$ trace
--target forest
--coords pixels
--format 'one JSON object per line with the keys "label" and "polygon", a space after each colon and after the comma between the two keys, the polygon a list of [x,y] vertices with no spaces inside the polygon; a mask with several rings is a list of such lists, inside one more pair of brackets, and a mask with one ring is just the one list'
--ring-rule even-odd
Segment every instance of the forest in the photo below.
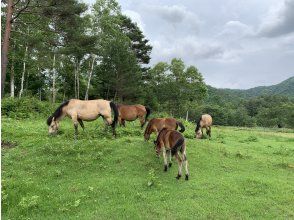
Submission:
{"label": "forest", "polygon": [[[148,106],[155,112],[159,112],[193,121],[197,120],[202,113],[210,113],[214,119],[214,124],[234,126],[294,127],[294,105],[293,96],[269,94],[265,94],[253,96],[241,92],[233,95],[207,85],[198,67],[186,65],[181,58],[174,58],[168,62],[160,62],[156,64],[150,65],[152,48],[151,44],[135,22],[122,13],[119,3],[115,0],[97,0],[91,7],[77,0],[59,1],[54,0],[44,1],[33,0],[25,1],[16,1],[8,0],[2,2],[2,37],[2,98],[2,115],[22,117],[33,112],[40,113],[36,106],[48,106],[49,109],[68,99],[74,98],[87,100],[101,98],[109,100],[113,100],[117,103],[139,103]],[[293,79],[290,87],[294,88]]]}

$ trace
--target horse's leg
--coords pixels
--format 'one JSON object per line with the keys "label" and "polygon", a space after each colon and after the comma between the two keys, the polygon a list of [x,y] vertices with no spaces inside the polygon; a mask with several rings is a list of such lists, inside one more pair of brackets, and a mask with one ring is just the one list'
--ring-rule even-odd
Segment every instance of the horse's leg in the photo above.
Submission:
{"label": "horse's leg", "polygon": [[189,178],[188,163],[187,157],[186,154],[186,146],[183,146],[184,149],[183,154],[183,161],[185,168],[186,175],[185,176],[185,180],[188,180]]}
{"label": "horse's leg", "polygon": [[175,156],[178,162],[178,174],[176,178],[179,179],[181,178],[182,172],[182,160],[178,152],[175,154]]}
{"label": "horse's leg", "polygon": [[75,137],[74,135],[75,141],[77,139],[78,131],[78,123],[79,125],[78,120],[76,115],[72,115],[71,117],[74,125],[75,131]]}
{"label": "horse's leg", "polygon": [[125,127],[126,127],[124,118],[121,122],[121,124]]}
{"label": "horse's leg", "polygon": [[168,167],[167,164],[167,159],[166,150],[164,146],[163,148],[163,152],[164,166],[164,171],[166,172]]}
{"label": "horse's leg", "polygon": [[120,116],[118,118],[118,122],[121,128],[122,124],[122,120]]}
{"label": "horse's leg", "polygon": [[141,128],[142,130],[144,126],[146,121],[145,122],[145,118],[142,116],[139,117],[139,118],[141,126]]}
{"label": "horse's leg", "polygon": [[207,134],[211,139],[211,126],[210,127],[209,125]]}
{"label": "horse's leg", "polygon": [[81,119],[78,119],[78,121],[83,130],[85,129],[83,122]]}
{"label": "horse's leg", "polygon": [[169,158],[169,167],[173,166],[172,165],[171,156],[171,150],[168,150]]}

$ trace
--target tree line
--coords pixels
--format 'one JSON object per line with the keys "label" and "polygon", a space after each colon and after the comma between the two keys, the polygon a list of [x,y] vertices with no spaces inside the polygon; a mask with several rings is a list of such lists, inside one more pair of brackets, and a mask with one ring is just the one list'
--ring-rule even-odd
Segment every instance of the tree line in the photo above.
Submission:
{"label": "tree line", "polygon": [[[201,73],[195,66],[187,66],[181,59],[175,58],[168,62],[160,62],[150,67],[152,46],[136,23],[122,13],[120,6],[116,0],[98,0],[90,7],[80,1],[74,0],[61,1],[55,0],[3,0],[2,5],[2,45],[1,49],[2,59],[1,71],[2,96],[14,98],[33,96],[42,101],[48,101],[52,103],[58,103],[70,98],[89,99],[103,98],[117,102],[130,103],[140,103],[151,107],[154,111],[165,112],[174,116],[194,120],[203,112],[211,113],[215,118],[215,124],[247,126],[260,125],[271,126],[264,118],[268,117],[269,111],[275,111],[270,107],[258,107],[258,113],[252,113],[251,104],[261,101],[241,101],[237,104],[230,101],[221,104],[217,98],[210,94]],[[293,102],[283,100],[282,105],[288,109],[293,108]],[[283,118],[286,127],[290,123]],[[267,98],[274,102],[276,98]]]}

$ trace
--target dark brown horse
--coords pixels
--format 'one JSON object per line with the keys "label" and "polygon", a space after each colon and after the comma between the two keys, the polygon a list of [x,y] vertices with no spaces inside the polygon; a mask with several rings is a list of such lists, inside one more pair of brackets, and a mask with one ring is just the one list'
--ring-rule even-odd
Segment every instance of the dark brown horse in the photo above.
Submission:
{"label": "dark brown horse", "polygon": [[[165,128],[159,132],[156,142],[155,140],[156,150],[156,154],[160,156],[160,152],[162,152],[164,161],[164,171],[167,171],[168,168],[167,163],[167,157],[166,153],[170,154],[169,155],[169,166],[170,168],[172,164],[171,161],[171,156],[175,156],[178,162],[178,174],[176,178],[178,179],[181,177],[182,173],[182,167],[183,163],[184,163],[186,174],[185,178],[187,181],[189,177],[188,164],[186,153],[186,145],[185,140],[183,136],[180,132],[173,130],[169,130]],[[178,153],[181,152],[181,155]]]}
{"label": "dark brown horse", "polygon": [[117,107],[119,112],[119,116],[118,118],[119,124],[124,126],[125,128],[125,121],[133,121],[139,118],[141,126],[142,129],[147,120],[147,119],[151,112],[150,108],[147,107],[139,104],[133,105],[128,105],[118,104]]}
{"label": "dark brown horse", "polygon": [[203,128],[207,129],[206,130],[206,134],[210,137],[211,137],[211,131],[212,121],[212,117],[208,114],[203,114],[198,121],[197,124],[195,131],[195,137],[199,139],[202,138],[203,134]]}
{"label": "dark brown horse", "polygon": [[174,118],[154,118],[150,120],[145,130],[144,137],[145,140],[149,140],[150,139],[150,135],[154,132],[157,134],[160,133],[158,132],[164,128],[166,128],[172,130],[177,130],[178,126],[179,127],[181,128],[180,132],[183,133],[185,130],[185,128],[183,124],[179,121],[178,121]]}
{"label": "dark brown horse", "polygon": [[[47,124],[49,127],[49,134],[57,133],[59,126],[59,122],[66,116],[71,118],[74,125],[75,131],[75,139],[78,132],[78,123],[84,129],[83,121],[91,121],[95,120],[99,117],[102,116],[106,124],[111,125],[113,129],[113,135],[116,136],[115,128],[118,118],[118,111],[116,106],[113,102],[106,100],[101,99],[93,100],[87,100],[87,101],[75,99],[70,100],[65,102],[58,107],[55,111],[47,120]],[[112,109],[114,113],[114,118],[112,121]]]}

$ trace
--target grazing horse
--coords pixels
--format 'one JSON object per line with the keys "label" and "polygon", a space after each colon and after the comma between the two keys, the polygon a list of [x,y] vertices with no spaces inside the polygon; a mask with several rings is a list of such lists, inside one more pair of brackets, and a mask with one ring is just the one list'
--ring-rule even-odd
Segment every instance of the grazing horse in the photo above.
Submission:
{"label": "grazing horse", "polygon": [[[59,126],[59,122],[66,116],[71,118],[74,125],[75,131],[75,139],[78,133],[78,122],[84,130],[84,126],[83,121],[91,121],[95,120],[100,116],[102,116],[106,124],[111,125],[113,130],[113,135],[116,136],[115,128],[118,118],[118,111],[116,106],[113,102],[106,100],[101,99],[91,100],[87,100],[87,101],[75,99],[70,100],[65,102],[60,105],[55,111],[47,120],[47,124],[49,127],[49,134],[53,134],[57,133]],[[111,114],[112,116],[111,109],[114,113],[114,118],[112,121]]]}
{"label": "grazing horse", "polygon": [[195,137],[199,139],[202,137],[203,133],[203,128],[207,129],[206,130],[206,134],[210,137],[211,137],[211,131],[212,121],[212,117],[208,114],[203,114],[198,121],[197,124],[195,131]]}
{"label": "grazing horse", "polygon": [[147,120],[147,119],[151,112],[150,108],[147,107],[139,104],[133,105],[128,105],[118,104],[117,107],[119,112],[119,116],[118,118],[119,124],[124,126],[125,128],[125,121],[133,121],[139,118],[141,126],[142,129]]}
{"label": "grazing horse", "polygon": [[[165,128],[159,132],[157,139],[154,143],[155,143],[156,153],[159,157],[160,152],[162,151],[164,162],[164,171],[166,172],[168,168],[167,163],[167,157],[166,153],[170,154],[169,155],[169,166],[170,168],[172,164],[171,161],[171,156],[175,156],[178,162],[178,174],[176,178],[178,179],[181,177],[182,173],[182,166],[184,162],[184,164],[186,173],[185,180],[188,180],[189,177],[188,164],[186,153],[186,145],[185,140],[183,136],[180,132],[173,130],[169,130]],[[181,152],[181,155],[178,153]]]}
{"label": "grazing horse", "polygon": [[166,128],[172,130],[177,130],[178,126],[179,127],[181,128],[180,132],[183,133],[185,130],[185,128],[183,124],[179,121],[173,118],[154,118],[150,120],[145,130],[144,134],[144,138],[145,140],[149,140],[150,139],[150,135],[154,132],[157,134],[164,128]]}

